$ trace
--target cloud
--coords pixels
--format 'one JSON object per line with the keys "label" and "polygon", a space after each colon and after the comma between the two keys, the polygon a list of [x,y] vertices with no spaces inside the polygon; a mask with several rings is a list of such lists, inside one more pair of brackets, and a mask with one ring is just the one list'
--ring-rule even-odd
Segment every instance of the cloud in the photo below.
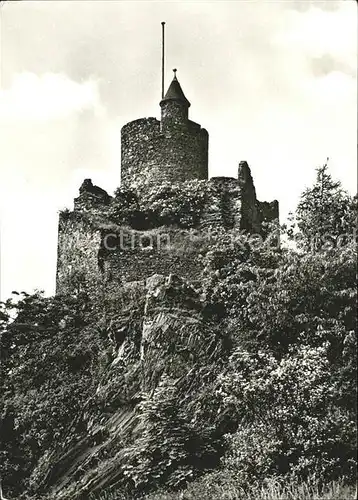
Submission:
{"label": "cloud", "polygon": [[[290,0],[286,2],[288,8],[302,12],[306,12],[313,7],[317,8],[324,11],[335,11],[339,9],[342,4],[342,1],[346,1],[344,0]],[[347,1],[352,1],[354,0],[345,0]]]}
{"label": "cloud", "polygon": [[285,28],[276,34],[276,42],[286,44],[287,48],[295,53],[299,52],[308,57],[320,57],[325,54],[329,54],[336,59],[344,61],[355,69],[356,63],[356,50],[357,22],[355,2],[345,1],[340,1],[338,10],[322,10],[320,7],[320,2],[314,2],[309,10],[302,13],[293,11],[287,13],[285,17]]}
{"label": "cloud", "polygon": [[353,78],[357,77],[356,76],[356,69],[350,65],[339,59],[334,57],[330,53],[326,53],[319,57],[312,58],[310,62],[312,71],[314,75],[319,77],[324,76],[330,73],[335,72],[340,72],[345,74]]}
{"label": "cloud", "polygon": [[[13,289],[30,291],[35,287],[53,292],[55,274],[57,218],[58,210],[71,203],[80,183],[79,177],[95,176],[97,170],[106,171],[111,165],[111,152],[108,145],[111,126],[101,100],[98,82],[90,80],[79,83],[62,74],[47,73],[40,75],[27,72],[14,75],[12,86],[0,91],[0,153],[1,175],[0,191],[1,289],[4,297]],[[119,151],[116,161],[119,166]]]}
{"label": "cloud", "polygon": [[[40,287],[53,292],[56,249],[56,211],[72,201],[84,177],[91,177],[95,183],[110,191],[119,186],[120,166],[120,127],[128,121],[145,116],[158,116],[160,95],[160,22],[166,20],[166,85],[171,77],[171,67],[178,67],[178,77],[191,104],[190,117],[208,129],[210,136],[209,162],[211,175],[236,175],[238,160],[247,160],[252,168],[259,200],[279,198],[282,215],[294,207],[300,192],[313,180],[315,167],[330,157],[330,167],[334,176],[342,180],[345,187],[355,190],[356,142],[356,45],[357,25],[355,1],[228,1],[212,2],[200,1],[66,2],[54,0],[50,2],[9,2],[2,6],[1,39],[1,73],[3,89],[0,94],[0,159],[1,167],[0,202],[6,235],[6,273],[5,290]],[[26,245],[23,251],[16,227],[26,225]]]}
{"label": "cloud", "polygon": [[8,88],[0,91],[0,155],[4,169],[4,175],[7,180],[21,176],[28,180],[29,188],[44,191],[60,191],[67,184],[70,172],[76,169],[96,169],[100,163],[105,168],[108,162],[107,149],[108,118],[100,96],[98,82],[90,80],[79,83],[62,74],[47,73],[40,75],[26,72],[14,75],[13,84]]}
{"label": "cloud", "polygon": [[13,83],[11,87],[5,90],[0,91],[0,117],[1,121],[25,121],[32,122],[53,120],[66,118],[71,114],[93,108],[97,113],[102,111],[97,84],[93,81],[87,81],[83,83],[78,83],[61,74],[48,74],[38,75],[29,72],[25,72],[15,75]]}

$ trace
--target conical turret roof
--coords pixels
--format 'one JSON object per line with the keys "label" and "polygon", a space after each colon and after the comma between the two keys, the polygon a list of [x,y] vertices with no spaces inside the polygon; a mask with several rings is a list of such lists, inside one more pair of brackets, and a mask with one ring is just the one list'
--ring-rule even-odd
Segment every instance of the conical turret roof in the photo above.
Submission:
{"label": "conical turret roof", "polygon": [[176,76],[176,71],[178,70],[173,70],[174,72],[174,77],[161,103],[162,104],[163,102],[172,100],[177,101],[182,103],[188,107],[190,106],[190,103],[185,96],[180,84]]}

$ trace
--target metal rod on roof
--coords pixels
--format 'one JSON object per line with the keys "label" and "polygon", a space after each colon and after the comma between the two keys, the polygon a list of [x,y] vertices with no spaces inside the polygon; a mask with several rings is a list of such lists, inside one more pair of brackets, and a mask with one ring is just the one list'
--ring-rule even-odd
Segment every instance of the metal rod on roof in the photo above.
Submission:
{"label": "metal rod on roof", "polygon": [[165,52],[164,54],[165,35],[164,30],[165,22],[160,23],[162,24],[162,100],[164,97],[164,58]]}

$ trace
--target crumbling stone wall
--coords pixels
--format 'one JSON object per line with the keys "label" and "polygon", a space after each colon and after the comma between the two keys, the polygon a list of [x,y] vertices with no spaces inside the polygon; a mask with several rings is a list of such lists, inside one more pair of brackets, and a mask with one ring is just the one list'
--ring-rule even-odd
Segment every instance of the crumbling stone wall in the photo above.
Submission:
{"label": "crumbling stone wall", "polygon": [[175,273],[190,280],[198,279],[202,270],[202,264],[200,256],[201,249],[191,232],[180,230],[176,228],[161,228],[157,230],[137,231],[127,227],[119,227],[114,230],[103,230],[99,259],[99,265],[105,282],[108,286],[112,283],[123,283],[147,279],[151,275],[158,273],[166,275],[171,273]]}
{"label": "crumbling stone wall", "polygon": [[206,204],[203,211],[201,225],[204,227],[208,227],[212,226],[217,227],[223,227],[227,229],[231,229],[235,228],[240,229],[241,219],[241,206],[240,187],[237,179],[226,177],[212,177],[208,183],[208,195]]}
{"label": "crumbling stone wall", "polygon": [[209,180],[209,196],[206,205],[204,209],[201,223],[203,227],[213,226],[220,227],[227,229],[237,229],[259,234],[262,234],[262,223],[271,221],[278,218],[278,203],[276,200],[272,202],[259,202],[256,197],[256,192],[250,169],[247,162],[240,162],[238,172],[238,178],[220,177],[214,177]]}
{"label": "crumbling stone wall", "polygon": [[93,296],[98,294],[103,281],[98,262],[98,254],[101,243],[101,232],[95,229],[87,219],[81,214],[74,212],[65,212],[60,215],[59,222],[57,262],[56,289],[56,294],[71,293],[77,293],[83,291],[87,291]]}
{"label": "crumbling stone wall", "polygon": [[109,225],[106,221],[102,224],[98,217],[91,218],[87,213],[70,212],[60,216],[58,243],[56,286],[56,294],[66,293],[75,294],[81,291],[86,291],[92,296],[104,293],[109,293],[123,284],[135,281],[144,281],[150,276],[157,273],[167,274],[174,273],[190,280],[199,279],[202,269],[201,252],[202,246],[198,244],[198,238],[192,235],[191,231],[185,231],[175,228],[163,228],[156,230],[137,231],[125,226]]}
{"label": "crumbling stone wall", "polygon": [[79,190],[79,196],[74,199],[74,210],[77,212],[85,212],[93,214],[102,215],[105,207],[111,203],[112,199],[105,190],[93,184],[91,179],[85,179],[82,184]]}
{"label": "crumbling stone wall", "polygon": [[256,192],[251,173],[251,171],[246,161],[239,162],[238,175],[238,182],[240,187],[241,207],[241,220],[240,225],[241,229],[256,233],[260,233],[261,231],[260,221],[258,211],[258,204],[256,196]]}
{"label": "crumbling stone wall", "polygon": [[258,202],[258,214],[260,223],[269,222],[279,219],[279,205],[277,200],[275,200],[271,202]]}
{"label": "crumbling stone wall", "polygon": [[[192,195],[197,197],[198,191],[203,193],[203,205],[194,224],[193,231],[175,225],[143,229],[126,222],[113,220],[114,215],[121,211],[121,206],[128,211],[126,198],[113,199],[105,192],[87,180],[81,185],[79,197],[75,199],[75,212],[65,212],[60,216],[58,248],[57,293],[84,288],[92,294],[120,286],[124,283],[146,280],[149,276],[159,273],[166,275],[173,273],[190,280],[200,279],[202,268],[202,256],[210,248],[211,228],[222,230],[245,231],[266,236],[265,223],[278,219],[278,202],[258,202],[250,169],[246,161],[239,164],[238,178],[216,177],[198,184]],[[135,210],[141,214],[141,199],[140,195],[135,204]],[[185,195],[190,196],[191,190]]]}

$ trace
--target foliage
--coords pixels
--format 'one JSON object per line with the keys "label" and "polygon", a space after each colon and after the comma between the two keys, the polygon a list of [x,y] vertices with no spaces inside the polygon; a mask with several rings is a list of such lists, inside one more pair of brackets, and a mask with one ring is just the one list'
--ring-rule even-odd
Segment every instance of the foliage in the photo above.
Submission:
{"label": "foliage", "polygon": [[[307,250],[318,250],[324,246],[329,247],[335,247],[342,244],[346,244],[348,240],[352,240],[357,229],[357,195],[352,198],[347,192],[343,190],[340,182],[333,180],[328,171],[328,163],[316,169],[316,180],[314,185],[310,188],[306,189],[302,195],[296,211],[296,216],[293,225],[290,229],[290,236],[295,238],[300,248]],[[296,233],[294,227],[296,225]]]}
{"label": "foliage", "polygon": [[335,389],[332,383],[334,376],[328,357],[327,346],[313,348],[302,345],[290,349],[287,355],[278,360],[274,356],[262,351],[251,353],[237,348],[230,359],[227,372],[220,377],[218,390],[222,398],[223,404],[222,411],[230,412],[238,423],[238,429],[235,434],[228,436],[229,451],[223,462],[227,468],[232,469],[240,477],[243,484],[249,483],[254,478],[259,478],[290,473],[293,477],[301,479],[313,473],[322,480],[343,476],[354,478],[355,470],[355,430],[354,415],[348,410],[337,405]]}
{"label": "foliage", "polygon": [[106,214],[109,219],[114,221],[117,225],[128,225],[135,228],[143,223],[143,215],[140,211],[138,197],[133,191],[120,187],[114,192],[114,198],[108,208],[106,208]]}
{"label": "foliage", "polygon": [[[101,448],[100,459],[111,465],[121,486],[116,499],[130,487],[133,498],[156,488],[178,490],[194,479],[193,484],[180,492],[183,498],[245,498],[313,498],[339,498],[353,493],[338,481],[353,482],[355,475],[356,359],[356,291],[357,251],[353,239],[341,245],[321,245],[326,232],[337,238],[354,224],[355,203],[329,175],[325,166],[318,171],[316,184],[304,193],[297,209],[297,230],[301,238],[296,249],[279,248],[276,241],[255,241],[247,234],[224,229],[213,231],[201,255],[205,269],[201,281],[190,284],[174,278],[158,280],[149,293],[144,283],[126,284],[106,295],[90,299],[80,290],[76,297],[59,296],[46,299],[39,294],[21,296],[2,305],[0,310],[1,374],[1,473],[13,493],[36,490],[40,470],[46,470],[58,447],[67,452],[88,433],[87,422],[100,422],[106,434],[115,433],[113,422],[120,422],[121,410],[136,421],[109,449]],[[199,182],[158,186],[139,203],[133,194],[119,189],[107,215],[119,223],[159,226],[165,224],[188,228],[196,224],[208,193]],[[179,497],[171,491],[147,497],[153,500]],[[100,475],[102,469],[88,462],[90,476]],[[79,469],[71,491],[82,482]]]}
{"label": "foliage", "polygon": [[357,487],[345,485],[343,481],[334,481],[327,484],[323,488],[318,487],[316,479],[314,476],[303,482],[299,482],[285,478],[269,478],[261,483],[257,483],[245,488],[242,487],[235,477],[226,471],[220,471],[205,476],[189,485],[186,489],[176,493],[160,492],[146,496],[144,500],[200,500],[204,498],[208,500],[289,500],[293,499],[298,500],[352,500],[356,498]]}
{"label": "foliage", "polygon": [[[357,498],[357,486],[347,485],[342,479],[330,482],[322,486],[318,485],[316,476],[311,476],[304,481],[298,482],[288,476],[268,478],[244,488],[233,473],[225,469],[219,469],[200,478],[187,485],[185,489],[178,491],[168,491],[161,489],[147,495],[135,498],[145,500],[264,500],[353,500]],[[90,500],[135,500],[134,496],[126,496],[121,490],[113,489],[102,493]]]}
{"label": "foliage", "polygon": [[102,207],[103,215],[109,220],[118,225],[126,225],[138,230],[151,229],[166,226],[173,226],[187,229],[195,227],[199,222],[205,202],[210,194],[208,183],[204,181],[192,180],[194,181],[171,183],[167,182],[163,182],[155,186],[151,186],[151,190],[146,190],[139,199],[136,193],[130,190],[121,187],[116,190],[114,198],[108,206]]}
{"label": "foliage", "polygon": [[207,183],[204,181],[191,181],[183,183],[171,183],[165,182],[144,193],[141,203],[141,208],[146,214],[146,218],[149,224],[156,226],[173,225],[185,228],[190,228],[195,226],[199,221],[207,195]]}
{"label": "foliage", "polygon": [[[9,301],[2,305],[1,358],[1,454],[1,475],[9,486],[16,492],[32,471],[40,457],[53,447],[54,442],[64,440],[68,426],[82,412],[96,379],[92,378],[97,373],[97,359],[103,347],[103,341],[90,326],[93,315],[93,306],[85,295],[76,299],[62,296],[47,299],[37,293],[33,295],[24,294],[18,301]],[[77,427],[76,434],[80,435],[83,429]]]}

